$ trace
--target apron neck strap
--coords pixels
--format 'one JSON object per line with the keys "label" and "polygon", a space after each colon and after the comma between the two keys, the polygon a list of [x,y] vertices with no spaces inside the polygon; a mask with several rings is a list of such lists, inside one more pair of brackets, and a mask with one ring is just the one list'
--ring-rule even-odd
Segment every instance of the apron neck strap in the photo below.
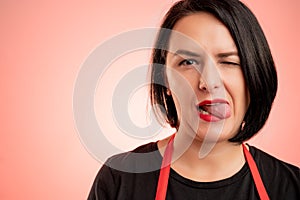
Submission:
{"label": "apron neck strap", "polygon": [[[165,200],[167,191],[171,163],[172,159],[173,147],[173,143],[175,135],[176,134],[173,134],[170,139],[165,150],[162,162],[158,183],[155,200]],[[254,160],[251,154],[244,144],[242,144],[243,148],[243,152],[250,169],[257,190],[260,198],[262,200],[269,200],[269,198],[261,178],[258,169]]]}
{"label": "apron neck strap", "polygon": [[269,200],[268,194],[267,193],[260,175],[256,164],[251,154],[248,149],[247,149],[245,144],[242,144],[243,148],[244,155],[248,164],[257,190],[261,200]]}
{"label": "apron neck strap", "polygon": [[169,140],[165,151],[164,154],[161,167],[160,172],[157,189],[156,196],[155,200],[165,200],[167,190],[169,175],[170,171],[170,167],[172,159],[173,147],[173,143],[175,135],[174,133]]}

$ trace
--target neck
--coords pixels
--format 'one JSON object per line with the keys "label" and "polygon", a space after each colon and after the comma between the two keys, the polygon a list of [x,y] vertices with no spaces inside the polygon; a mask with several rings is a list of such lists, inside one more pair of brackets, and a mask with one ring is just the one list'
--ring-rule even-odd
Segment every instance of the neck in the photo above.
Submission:
{"label": "neck", "polygon": [[[176,135],[174,143],[173,162],[171,166],[175,171],[184,177],[196,181],[208,182],[220,180],[231,177],[235,174],[242,168],[245,163],[245,159],[243,153],[242,145],[231,143],[227,141],[223,141],[217,142],[209,152],[203,157],[199,156],[199,152],[201,147],[203,146],[203,142],[195,139],[189,142],[183,140],[183,138],[177,138],[178,135]],[[182,153],[183,148],[186,150]],[[180,143],[176,141],[181,141]],[[188,145],[181,145],[186,144]]]}

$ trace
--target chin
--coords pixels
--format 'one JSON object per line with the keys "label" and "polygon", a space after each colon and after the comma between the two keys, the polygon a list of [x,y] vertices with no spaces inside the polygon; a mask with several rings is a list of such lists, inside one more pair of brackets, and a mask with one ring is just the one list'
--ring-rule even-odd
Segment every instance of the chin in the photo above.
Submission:
{"label": "chin", "polygon": [[209,126],[209,127],[204,129],[203,127],[201,128],[200,126],[197,132],[197,138],[200,140],[207,142],[220,142],[227,141],[234,136],[231,131],[227,131],[225,126],[224,125],[222,126]]}

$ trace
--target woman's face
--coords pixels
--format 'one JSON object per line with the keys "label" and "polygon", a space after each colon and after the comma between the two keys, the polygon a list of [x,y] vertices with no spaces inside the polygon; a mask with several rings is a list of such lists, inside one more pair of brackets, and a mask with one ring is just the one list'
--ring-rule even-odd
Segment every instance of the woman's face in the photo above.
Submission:
{"label": "woman's face", "polygon": [[180,127],[184,127],[185,131],[201,140],[205,137],[212,140],[225,141],[237,134],[246,112],[250,101],[247,88],[244,79],[236,46],[227,28],[217,19],[212,15],[204,12],[201,12],[184,17],[175,24],[173,30],[186,36],[182,37],[175,33],[171,34],[166,64],[166,74],[169,88],[176,106]]}

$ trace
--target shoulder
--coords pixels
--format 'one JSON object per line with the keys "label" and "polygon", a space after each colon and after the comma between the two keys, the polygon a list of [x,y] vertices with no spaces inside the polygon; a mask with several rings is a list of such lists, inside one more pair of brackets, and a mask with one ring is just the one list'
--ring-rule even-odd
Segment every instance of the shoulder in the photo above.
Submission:
{"label": "shoulder", "polygon": [[105,165],[112,169],[119,171],[131,173],[143,173],[153,171],[159,169],[161,164],[162,158],[158,150],[157,143],[158,142],[150,142],[152,143],[145,144],[138,147],[131,151],[115,155],[109,158],[105,163]]}
{"label": "shoulder", "polygon": [[[130,196],[134,194],[129,191],[133,190],[137,191],[141,191],[145,188],[143,184],[147,179],[149,186],[151,182],[153,187],[147,187],[146,189],[151,190],[149,189],[155,190],[155,182],[158,175],[156,170],[160,168],[161,161],[161,157],[158,151],[157,144],[156,142],[152,142],[144,145],[142,145],[131,151],[117,154],[107,159],[107,160],[100,169],[94,181],[93,185],[89,194],[89,199],[121,199],[134,199]],[[136,192],[138,194],[145,195],[140,192]],[[153,173],[144,173],[146,172],[155,172]],[[128,190],[129,187],[131,190]]]}
{"label": "shoulder", "polygon": [[286,197],[286,199],[297,199],[294,197],[300,198],[300,169],[296,166],[283,161],[257,148],[253,146],[250,146],[250,151],[256,163],[263,181],[268,192],[274,197],[278,196],[282,197]]}
{"label": "shoulder", "polygon": [[274,169],[272,170],[280,170],[281,173],[289,173],[292,175],[298,176],[299,179],[299,167],[283,161],[261,150],[253,146],[250,146],[250,151],[254,158],[259,168],[263,168],[261,169],[268,168],[268,170]]}

